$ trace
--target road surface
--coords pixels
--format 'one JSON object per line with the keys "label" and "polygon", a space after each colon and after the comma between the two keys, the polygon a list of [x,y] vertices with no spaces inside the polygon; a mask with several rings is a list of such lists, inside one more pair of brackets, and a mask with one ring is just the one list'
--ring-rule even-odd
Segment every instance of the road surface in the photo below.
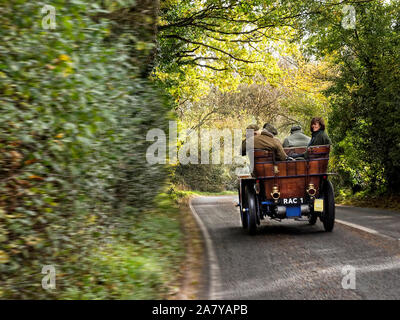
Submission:
{"label": "road surface", "polygon": [[336,218],[343,223],[336,223],[333,232],[324,232],[323,226],[319,219],[315,226],[293,220],[273,221],[269,219],[263,220],[255,236],[250,236],[241,227],[239,209],[234,205],[238,198],[234,196],[220,196],[216,197],[199,197],[192,200],[191,207],[198,219],[206,239],[209,268],[207,274],[208,291],[203,298],[208,299],[379,299],[400,299],[400,213],[380,210],[336,206]]}

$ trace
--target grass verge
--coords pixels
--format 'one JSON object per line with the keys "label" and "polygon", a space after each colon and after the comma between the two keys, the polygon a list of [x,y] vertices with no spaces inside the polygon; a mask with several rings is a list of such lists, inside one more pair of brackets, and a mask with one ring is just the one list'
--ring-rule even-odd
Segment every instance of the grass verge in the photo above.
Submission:
{"label": "grass verge", "polygon": [[179,204],[170,195],[163,193],[156,198],[157,208],[142,215],[133,223],[129,219],[117,226],[116,232],[103,243],[93,250],[87,260],[89,264],[81,267],[79,276],[74,275],[74,279],[79,279],[74,285],[67,288],[61,294],[60,299],[142,299],[147,300],[166,299],[180,291],[180,283],[182,272],[182,265],[185,258],[185,238],[181,225],[181,216]]}
{"label": "grass verge", "polygon": [[395,211],[400,211],[400,195],[393,195],[371,194],[363,192],[359,192],[353,195],[354,194],[347,193],[342,191],[336,196],[335,201],[338,204],[360,207],[375,208],[385,209]]}
{"label": "grass verge", "polygon": [[192,191],[182,190],[172,189],[168,192],[175,201],[182,201],[182,199],[197,196],[211,196],[230,195],[237,195],[237,191],[232,191],[212,192]]}
{"label": "grass verge", "polygon": [[195,195],[186,195],[178,200],[181,214],[181,223],[185,241],[185,259],[183,265],[182,263],[180,280],[181,286],[179,292],[170,296],[169,299],[179,300],[183,299],[188,300],[201,299],[205,299],[205,290],[204,275],[205,248],[202,234],[193,215],[189,206],[189,201]]}

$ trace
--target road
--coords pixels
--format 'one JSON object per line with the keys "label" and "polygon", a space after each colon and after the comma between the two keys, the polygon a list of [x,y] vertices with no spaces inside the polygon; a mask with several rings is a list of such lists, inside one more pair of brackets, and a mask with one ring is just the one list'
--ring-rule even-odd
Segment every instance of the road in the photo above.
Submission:
{"label": "road", "polygon": [[[220,196],[216,197],[199,197],[192,200],[191,208],[199,220],[206,238],[209,267],[207,276],[209,288],[205,299],[303,299],[307,300],[324,299],[400,299],[400,213],[380,210],[336,206],[336,218],[343,223],[336,223],[333,232],[326,233],[319,219],[316,225],[311,226],[306,222],[289,220],[279,221],[263,220],[255,236],[249,236],[241,227],[239,209],[234,205],[237,200],[236,196]],[[342,268],[350,265],[355,274],[355,282],[346,281],[351,274]],[[342,284],[355,284],[355,289],[344,289]]]}

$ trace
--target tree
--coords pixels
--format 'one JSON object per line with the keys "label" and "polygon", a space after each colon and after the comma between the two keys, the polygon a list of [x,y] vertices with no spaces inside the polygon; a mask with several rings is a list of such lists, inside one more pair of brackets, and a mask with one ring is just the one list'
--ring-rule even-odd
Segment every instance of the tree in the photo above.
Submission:
{"label": "tree", "polygon": [[351,185],[361,185],[372,190],[395,192],[400,191],[400,137],[399,133],[400,107],[400,75],[398,71],[400,66],[400,26],[399,17],[400,7],[397,1],[388,2],[375,1],[366,3],[353,4],[356,12],[356,23],[354,28],[344,28],[341,23],[342,16],[340,11],[327,12],[317,19],[305,22],[310,34],[307,40],[309,51],[318,56],[329,55],[337,70],[337,76],[333,79],[334,85],[326,92],[332,104],[332,112],[330,116],[330,125],[333,141],[336,146],[335,151],[338,169]]}

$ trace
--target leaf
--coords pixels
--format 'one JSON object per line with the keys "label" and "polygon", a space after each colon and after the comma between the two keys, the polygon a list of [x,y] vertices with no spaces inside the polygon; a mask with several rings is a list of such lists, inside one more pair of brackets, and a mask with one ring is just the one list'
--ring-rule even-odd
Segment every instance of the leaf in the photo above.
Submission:
{"label": "leaf", "polygon": [[29,165],[34,163],[38,161],[37,159],[29,159],[31,160],[27,160],[23,163],[26,165]]}
{"label": "leaf", "polygon": [[0,251],[0,264],[8,263],[9,261],[9,257],[7,253],[5,251],[1,250]]}
{"label": "leaf", "polygon": [[77,140],[85,146],[89,146],[91,143],[90,139],[86,138],[87,137],[77,136]]}
{"label": "leaf", "polygon": [[45,180],[44,178],[36,175],[30,175],[28,178],[32,180],[36,180],[41,181]]}
{"label": "leaf", "polygon": [[71,61],[71,59],[68,55],[62,54],[58,57],[59,60],[64,61]]}

